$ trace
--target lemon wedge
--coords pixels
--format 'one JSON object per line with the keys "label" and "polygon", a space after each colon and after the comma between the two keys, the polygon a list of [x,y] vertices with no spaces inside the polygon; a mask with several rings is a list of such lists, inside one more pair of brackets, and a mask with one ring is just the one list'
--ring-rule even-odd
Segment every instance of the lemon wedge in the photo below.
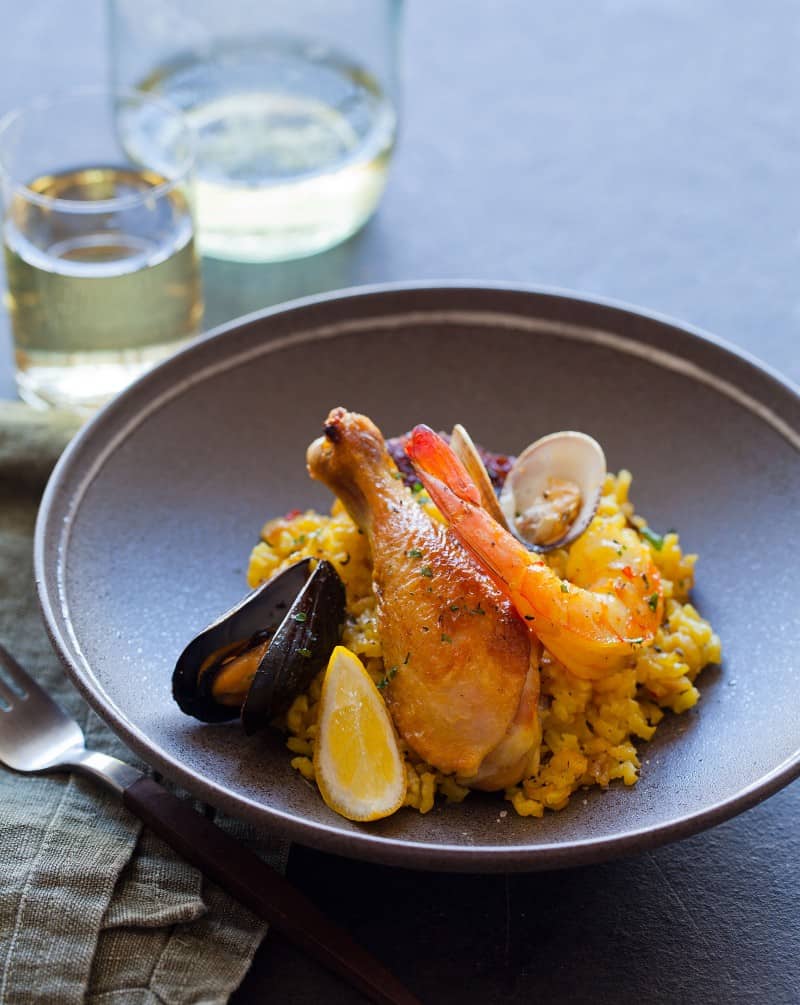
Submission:
{"label": "lemon wedge", "polygon": [[323,681],[314,756],[315,779],[326,804],[337,813],[353,821],[372,821],[391,815],[403,804],[407,785],[405,768],[392,722],[382,697],[358,656],[340,644],[332,652]]}

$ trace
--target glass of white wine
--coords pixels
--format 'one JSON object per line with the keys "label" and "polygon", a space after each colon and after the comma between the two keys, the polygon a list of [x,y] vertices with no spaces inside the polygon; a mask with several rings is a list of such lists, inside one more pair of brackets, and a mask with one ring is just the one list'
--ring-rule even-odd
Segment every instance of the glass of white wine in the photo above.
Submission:
{"label": "glass of white wine", "polygon": [[[162,95],[181,108],[197,135],[197,205],[198,239],[203,255],[241,261],[278,261],[303,257],[335,246],[359,229],[374,212],[385,186],[397,129],[397,56],[402,0],[224,0],[108,0],[113,84]],[[154,134],[140,132],[132,119],[124,135],[126,147],[138,157],[145,157]]]}
{"label": "glass of white wine", "polygon": [[[0,121],[0,188],[3,211],[2,231],[7,285],[5,299],[12,323],[18,391],[24,400],[38,407],[61,406],[88,414],[198,331],[203,308],[192,212],[193,135],[180,112],[163,99],[141,94],[91,88],[38,99]],[[123,146],[119,134],[130,120],[159,140],[150,144],[147,159],[133,159]]]}

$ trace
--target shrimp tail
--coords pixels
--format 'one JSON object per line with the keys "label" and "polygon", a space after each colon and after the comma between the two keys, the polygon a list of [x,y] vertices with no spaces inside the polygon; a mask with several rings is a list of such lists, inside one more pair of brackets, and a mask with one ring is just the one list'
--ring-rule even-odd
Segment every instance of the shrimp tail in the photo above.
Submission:
{"label": "shrimp tail", "polygon": [[510,594],[518,584],[530,558],[525,548],[501,527],[483,506],[478,488],[455,453],[443,438],[425,425],[418,425],[411,433],[405,449],[424,487],[446,522],[462,543],[478,560],[486,571],[511,598],[517,607],[520,598]]}
{"label": "shrimp tail", "polygon": [[412,430],[406,446],[406,452],[429,495],[447,521],[457,523],[464,510],[464,502],[480,508],[481,502],[479,490],[459,459],[443,438],[426,425],[420,424]]}

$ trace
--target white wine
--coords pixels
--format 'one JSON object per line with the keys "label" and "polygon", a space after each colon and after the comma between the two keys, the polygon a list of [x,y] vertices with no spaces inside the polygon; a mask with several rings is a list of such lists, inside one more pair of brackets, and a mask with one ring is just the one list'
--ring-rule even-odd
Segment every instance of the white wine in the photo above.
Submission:
{"label": "white wine", "polygon": [[6,296],[12,323],[20,396],[34,404],[63,405],[89,410],[98,406],[197,332],[202,314],[202,300],[191,213],[185,194],[157,173],[110,166],[76,169],[35,179],[27,189],[48,200],[68,200],[73,207],[85,202],[93,205],[90,213],[59,211],[66,203],[39,203],[23,196],[11,201],[3,231],[8,292]]}
{"label": "white wine", "polygon": [[[231,43],[157,69],[136,87],[166,98],[182,109],[197,138],[196,201],[200,250],[216,257],[258,261],[276,261],[314,253],[335,245],[356,231],[373,212],[383,191],[396,131],[395,109],[368,72],[321,47],[307,43],[259,40],[251,44]],[[134,121],[126,123],[123,141],[132,157],[151,164],[159,142],[144,122],[139,129]]]}

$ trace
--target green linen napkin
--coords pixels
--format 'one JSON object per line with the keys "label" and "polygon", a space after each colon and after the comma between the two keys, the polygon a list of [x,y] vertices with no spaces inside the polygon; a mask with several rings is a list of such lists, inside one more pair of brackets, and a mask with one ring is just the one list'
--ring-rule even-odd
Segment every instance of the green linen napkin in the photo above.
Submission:
{"label": "green linen napkin", "polygon": [[[70,775],[22,776],[0,766],[0,1005],[47,1003],[62,1005],[179,1005],[224,1003],[243,978],[267,927],[149,833],[116,799],[88,780]],[[39,498],[50,470],[77,427],[77,419],[60,412],[41,413],[17,403],[0,403],[0,638],[30,673],[74,715],[86,733],[87,745],[136,764],[137,760],[87,706],[69,684],[49,644],[36,601],[32,567],[32,537]],[[264,841],[243,824],[220,816],[216,822],[283,871],[289,845]]]}

